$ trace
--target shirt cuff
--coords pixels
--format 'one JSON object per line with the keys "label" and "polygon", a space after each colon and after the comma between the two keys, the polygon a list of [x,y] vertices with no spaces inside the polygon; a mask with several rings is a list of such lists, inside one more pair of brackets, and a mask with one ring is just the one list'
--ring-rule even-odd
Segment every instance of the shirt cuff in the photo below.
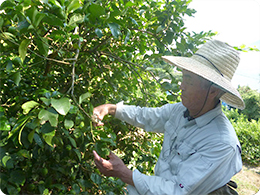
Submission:
{"label": "shirt cuff", "polygon": [[133,180],[135,187],[139,194],[146,194],[147,190],[147,188],[146,184],[143,180],[143,174],[138,171],[140,170],[135,169],[133,172]]}
{"label": "shirt cuff", "polygon": [[121,115],[120,114],[122,110],[122,107],[125,105],[123,103],[125,102],[123,101],[120,102],[115,105],[117,106],[116,109],[115,118],[118,118],[119,119]]}

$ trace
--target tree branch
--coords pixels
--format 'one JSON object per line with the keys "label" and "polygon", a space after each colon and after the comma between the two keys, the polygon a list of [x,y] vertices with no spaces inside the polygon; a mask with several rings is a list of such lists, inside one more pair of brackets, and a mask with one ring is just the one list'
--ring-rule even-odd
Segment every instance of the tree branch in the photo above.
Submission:
{"label": "tree branch", "polygon": [[[73,59],[75,59],[72,64],[72,83],[70,88],[67,93],[71,92],[71,95],[74,96],[74,92],[75,76],[75,65],[77,61],[79,55],[80,49],[79,49],[81,46],[81,42],[82,41],[78,40],[78,47],[76,51],[75,58]],[[79,27],[76,27],[75,30],[75,34],[78,33]]]}
{"label": "tree branch", "polygon": [[164,45],[164,46],[168,51],[172,51],[167,47],[168,46],[163,43],[162,42],[158,36],[156,36],[158,35],[149,31],[144,30],[135,28],[129,28],[129,30],[135,30],[140,32],[149,34],[155,37],[160,43]]}
{"label": "tree branch", "polygon": [[[39,54],[35,52],[29,48],[26,49],[28,50],[32,53],[39,57],[44,59],[45,60],[53,61],[59,63],[68,65],[71,63],[67,62],[58,60],[51,58],[47,58],[49,57],[42,56]],[[19,48],[19,44],[9,38],[3,33],[2,32],[3,37],[4,35],[6,39],[12,43],[18,46]]]}
{"label": "tree branch", "polygon": [[[112,57],[117,60],[125,63],[128,64],[138,67],[145,71],[149,72],[151,75],[156,81],[156,82],[162,86],[162,85],[155,76],[154,73],[149,70],[147,70],[143,67],[137,64],[130,62],[126,60],[122,59],[119,57],[111,53],[107,52],[100,51],[102,52],[99,52],[104,55],[108,55],[108,56]],[[139,76],[141,79],[143,81],[140,75],[137,71],[133,69]],[[174,94],[173,92],[169,90],[169,94],[170,92],[173,96]]]}

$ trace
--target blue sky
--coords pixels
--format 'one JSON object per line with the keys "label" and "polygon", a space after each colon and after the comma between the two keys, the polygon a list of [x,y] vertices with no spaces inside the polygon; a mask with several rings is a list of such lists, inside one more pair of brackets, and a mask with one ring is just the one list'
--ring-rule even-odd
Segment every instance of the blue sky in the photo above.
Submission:
{"label": "blue sky", "polygon": [[[193,17],[186,17],[185,27],[186,25],[188,31],[193,31],[198,32],[211,30],[214,32],[218,32],[218,35],[214,38],[226,42],[233,46],[240,46],[244,44],[251,47],[257,46],[260,50],[260,0],[193,0],[189,6],[197,11]],[[240,54],[241,60],[236,72],[232,80],[232,82],[235,87],[239,85],[244,86],[248,85],[251,89],[257,89],[260,93],[260,52],[244,52]]]}

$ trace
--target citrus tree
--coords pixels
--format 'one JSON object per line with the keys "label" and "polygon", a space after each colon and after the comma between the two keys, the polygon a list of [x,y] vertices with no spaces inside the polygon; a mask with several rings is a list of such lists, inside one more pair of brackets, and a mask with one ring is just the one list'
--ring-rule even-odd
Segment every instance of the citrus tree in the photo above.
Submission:
{"label": "citrus tree", "polygon": [[93,127],[92,111],[95,106],[108,102],[115,103],[123,100],[127,103],[143,106],[160,106],[168,102],[177,101],[179,77],[173,74],[171,70],[161,59],[161,55],[171,55],[190,56],[193,51],[214,33],[209,32],[187,33],[182,16],[188,15],[192,16],[196,11],[187,7],[191,1],[183,0],[170,1],[134,0],[130,1],[122,0],[115,1],[101,0],[92,1],[74,0],[5,0],[0,7],[0,110],[0,169],[1,190],[8,194],[124,194],[124,183],[118,179],[101,177],[93,162],[92,150],[96,150],[101,156],[106,157],[110,150],[115,151],[126,163],[148,174],[152,173],[153,167],[160,152],[162,136],[145,133],[141,130],[109,117],[105,119],[105,126],[98,128]]}

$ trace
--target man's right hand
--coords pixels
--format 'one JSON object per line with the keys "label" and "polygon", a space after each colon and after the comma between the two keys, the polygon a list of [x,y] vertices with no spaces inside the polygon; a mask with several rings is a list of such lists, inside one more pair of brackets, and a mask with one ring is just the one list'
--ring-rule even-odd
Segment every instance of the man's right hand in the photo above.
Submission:
{"label": "man's right hand", "polygon": [[93,109],[93,119],[96,123],[96,126],[102,126],[105,124],[101,122],[106,115],[109,114],[114,116],[116,112],[116,107],[118,107],[114,104],[104,104],[99,106],[98,106]]}

